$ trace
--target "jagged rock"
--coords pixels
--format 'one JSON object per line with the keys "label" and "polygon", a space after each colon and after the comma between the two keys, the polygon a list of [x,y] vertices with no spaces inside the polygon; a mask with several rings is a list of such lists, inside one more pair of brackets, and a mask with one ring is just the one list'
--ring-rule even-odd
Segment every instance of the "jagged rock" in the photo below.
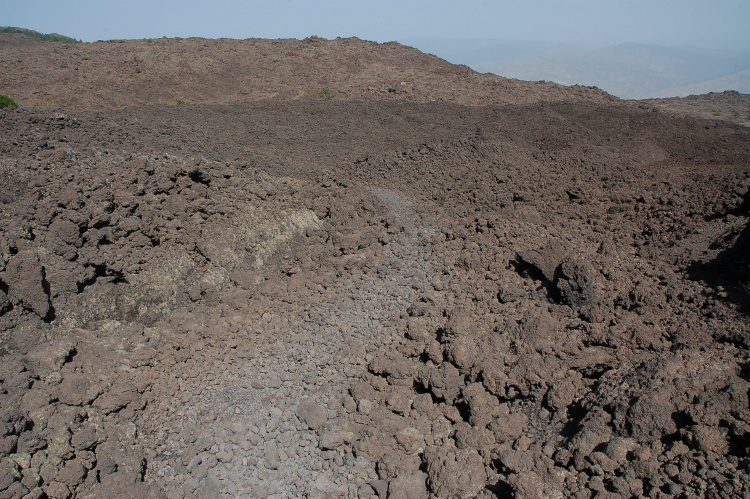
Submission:
{"label": "jagged rock", "polygon": [[297,410],[297,417],[311,429],[316,430],[322,426],[328,419],[326,410],[313,400],[308,399],[301,402]]}
{"label": "jagged rock", "polygon": [[8,262],[6,266],[4,279],[8,284],[8,295],[14,302],[19,303],[25,308],[34,312],[42,319],[48,319],[51,309],[51,305],[48,287],[45,278],[44,270],[35,251],[27,250],[14,255]]}
{"label": "jagged rock", "polygon": [[35,372],[41,376],[46,376],[51,373],[59,371],[71,358],[75,353],[75,348],[73,344],[70,340],[60,339],[41,345],[37,348],[27,353],[26,360]]}
{"label": "jagged rock", "polygon": [[425,452],[425,457],[427,464],[428,484],[433,493],[440,497],[450,497],[467,498],[476,496],[485,487],[487,478],[484,467],[484,463],[480,455],[474,449],[442,449],[430,446]]}
{"label": "jagged rock", "polygon": [[427,489],[425,484],[427,476],[421,472],[408,475],[402,475],[391,480],[388,485],[388,498],[399,499],[426,499],[428,495]]}
{"label": "jagged rock", "polygon": [[516,257],[517,261],[523,266],[521,270],[530,272],[530,277],[540,280],[545,280],[551,283],[555,281],[559,267],[566,257],[566,249],[561,243],[555,240],[551,240],[544,246],[537,249],[526,250],[517,252]]}

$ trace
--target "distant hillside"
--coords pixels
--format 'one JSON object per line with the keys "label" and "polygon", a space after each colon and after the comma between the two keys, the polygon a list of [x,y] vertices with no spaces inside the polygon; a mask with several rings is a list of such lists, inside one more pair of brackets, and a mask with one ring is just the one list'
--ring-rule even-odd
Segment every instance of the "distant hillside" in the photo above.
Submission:
{"label": "distant hillside", "polygon": [[612,102],[618,100],[598,89],[577,86],[567,87],[553,83],[516,81],[477,72],[394,42],[381,44],[353,38],[329,40],[313,37],[304,40],[226,39],[164,39],[130,40],[58,45],[51,49],[47,44],[7,44],[0,53],[0,66],[13,69],[0,72],[0,89],[24,107],[92,109],[154,104],[215,103],[225,104],[263,100],[403,100],[421,102],[452,102],[470,105],[572,101]]}
{"label": "distant hillside", "polygon": [[663,112],[675,115],[688,115],[708,119],[726,121],[750,127],[750,95],[732,91],[726,91],[719,93],[707,93],[699,95],[693,94],[686,97],[679,97],[643,100],[642,102],[659,109]]}
{"label": "distant hillside", "polygon": [[79,40],[55,33],[51,34],[45,34],[32,30],[23,28],[11,27],[0,27],[0,33],[5,34],[17,35],[18,38],[30,39],[42,41],[47,41],[65,43],[81,43]]}
{"label": "distant hillside", "polygon": [[735,90],[746,93],[750,91],[750,87],[744,72],[750,70],[750,51],[738,51],[731,53],[688,47],[675,48],[651,45],[627,44],[604,48],[590,49],[578,46],[542,43],[526,43],[514,41],[466,40],[426,40],[413,40],[414,46],[456,63],[465,64],[480,72],[488,72],[511,78],[534,81],[541,80],[552,81],[566,85],[594,85],[622,98],[635,99]]}

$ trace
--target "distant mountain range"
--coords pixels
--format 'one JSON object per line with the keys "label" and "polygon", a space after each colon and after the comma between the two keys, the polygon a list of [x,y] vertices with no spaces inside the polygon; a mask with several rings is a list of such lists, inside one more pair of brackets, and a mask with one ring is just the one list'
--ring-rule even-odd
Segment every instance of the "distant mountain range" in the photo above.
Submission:
{"label": "distant mountain range", "polygon": [[680,96],[729,90],[750,93],[750,50],[719,51],[692,47],[669,47],[653,45],[628,44],[592,49],[573,45],[508,41],[424,39],[403,40],[403,42],[425,52],[432,53],[453,63],[464,64],[475,70],[523,80],[545,80],[568,85],[578,84],[598,87],[621,98],[636,99]]}

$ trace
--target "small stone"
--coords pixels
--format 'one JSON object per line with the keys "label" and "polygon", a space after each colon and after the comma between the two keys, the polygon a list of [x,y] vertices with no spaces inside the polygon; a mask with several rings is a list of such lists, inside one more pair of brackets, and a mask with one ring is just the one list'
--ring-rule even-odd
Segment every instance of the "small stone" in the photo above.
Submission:
{"label": "small stone", "polygon": [[278,469],[280,465],[280,458],[279,451],[276,445],[272,444],[266,445],[266,448],[263,463],[267,469]]}
{"label": "small stone", "polygon": [[365,416],[370,414],[374,407],[374,405],[372,401],[368,399],[363,399],[359,401],[358,406],[358,410],[360,414],[365,415]]}
{"label": "small stone", "polygon": [[364,498],[369,498],[374,495],[376,495],[375,490],[368,484],[363,484],[358,487],[357,492],[357,497]]}
{"label": "small stone", "polygon": [[297,410],[297,416],[301,422],[305,423],[311,430],[316,430],[322,426],[327,420],[327,414],[324,408],[311,399],[308,399],[301,402]]}
{"label": "small stone", "polygon": [[194,445],[196,452],[202,452],[210,449],[214,444],[210,439],[203,437],[197,439]]}
{"label": "small stone", "polygon": [[399,476],[392,480],[388,487],[388,498],[397,499],[427,499],[428,495],[425,482],[427,477],[423,472],[418,472],[413,474]]}
{"label": "small stone", "polygon": [[332,431],[326,431],[321,435],[319,443],[319,448],[322,450],[330,450],[339,448],[344,443],[343,438],[338,432]]}
{"label": "small stone", "polygon": [[89,427],[74,434],[71,438],[71,443],[76,450],[76,452],[93,449],[97,445],[99,437],[94,427]]}
{"label": "small stone", "polygon": [[282,386],[282,382],[280,378],[276,376],[273,376],[268,379],[267,383],[269,388],[277,389],[281,387]]}
{"label": "small stone", "polygon": [[57,372],[72,357],[75,350],[73,344],[68,340],[58,340],[43,345],[34,350],[27,353],[26,359],[40,376],[44,377],[48,376],[51,372]]}
{"label": "small stone", "polygon": [[202,464],[202,460],[201,456],[197,455],[192,458],[192,460],[188,463],[187,467],[187,471],[190,472],[199,465]]}
{"label": "small stone", "polygon": [[216,454],[216,459],[220,462],[224,463],[228,463],[231,462],[234,456],[232,452],[228,452],[223,450]]}
{"label": "small stone", "polygon": [[71,460],[66,462],[65,466],[59,473],[56,478],[57,481],[64,483],[71,489],[73,489],[81,483],[86,474],[85,468],[76,460]]}
{"label": "small stone", "polygon": [[207,478],[201,487],[197,490],[196,495],[197,499],[212,499],[220,497],[220,490],[217,484],[211,478]]}
{"label": "small stone", "polygon": [[412,427],[407,427],[397,432],[395,436],[396,440],[408,455],[409,454],[421,453],[424,449],[425,441],[424,437],[420,431]]}
{"label": "small stone", "polygon": [[212,454],[207,454],[209,455],[203,455],[202,458],[202,464],[205,464],[208,469],[213,468],[217,466],[218,462],[217,456],[216,456]]}
{"label": "small stone", "polygon": [[268,491],[266,487],[262,485],[257,484],[252,486],[251,491],[252,496],[259,499],[266,499],[269,495]]}
{"label": "small stone", "polygon": [[21,481],[23,485],[32,490],[39,486],[42,481],[37,470],[31,469],[27,469],[23,471],[23,477]]}
{"label": "small stone", "polygon": [[380,498],[384,498],[387,497],[388,489],[388,481],[384,480],[374,480],[369,483],[371,487]]}
{"label": "small stone", "polygon": [[30,454],[26,453],[17,453],[9,456],[9,459],[16,463],[21,470],[24,470],[29,468],[31,464],[31,458]]}
{"label": "small stone", "polygon": [[67,499],[71,497],[71,493],[68,487],[64,484],[56,481],[51,481],[44,489],[48,497],[52,499]]}
{"label": "small stone", "polygon": [[46,390],[32,389],[24,395],[20,405],[21,409],[31,412],[47,406],[51,403],[51,396]]}

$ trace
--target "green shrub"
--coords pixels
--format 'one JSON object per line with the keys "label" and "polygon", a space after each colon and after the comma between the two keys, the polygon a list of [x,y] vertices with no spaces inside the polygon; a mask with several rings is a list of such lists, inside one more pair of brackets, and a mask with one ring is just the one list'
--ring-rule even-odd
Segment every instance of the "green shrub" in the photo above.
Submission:
{"label": "green shrub", "polygon": [[334,93],[328,88],[330,87],[325,87],[319,92],[319,96],[325,101],[329,101],[333,99],[334,97]]}
{"label": "green shrub", "polygon": [[2,94],[0,94],[0,109],[7,107],[18,107],[18,104],[11,98],[6,95]]}
{"label": "green shrub", "polygon": [[176,103],[180,105],[189,104],[189,101],[185,99],[176,99]]}

